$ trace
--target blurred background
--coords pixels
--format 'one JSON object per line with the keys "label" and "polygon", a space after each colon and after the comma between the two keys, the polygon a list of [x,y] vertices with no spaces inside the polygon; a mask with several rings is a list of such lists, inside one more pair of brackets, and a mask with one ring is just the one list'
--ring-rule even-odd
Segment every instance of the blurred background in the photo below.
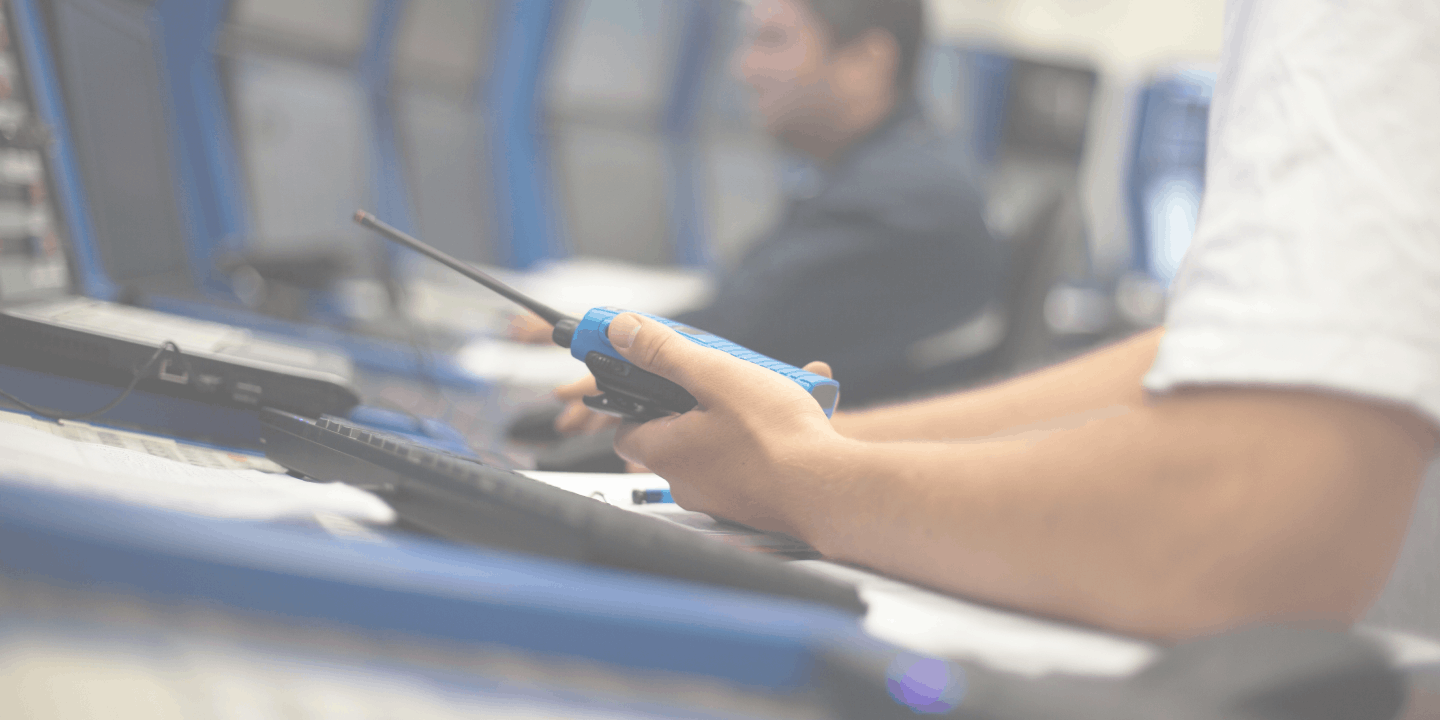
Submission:
{"label": "blurred background", "polygon": [[[654,268],[732,264],[782,207],[780,152],[753,119],[749,90],[734,74],[732,55],[742,41],[743,1],[571,0],[511,18],[494,3],[459,0],[234,0],[217,38],[250,225],[246,248],[278,252],[317,246],[317,240],[366,256],[368,238],[348,224],[347,209],[376,206],[440,248],[473,261],[525,270],[555,259],[612,259]],[[929,3],[931,37],[916,84],[932,122],[973,145],[997,232],[1008,236],[1024,219],[1020,203],[1038,173],[1025,174],[1024,124],[1054,124],[1051,155],[1067,154],[1077,174],[1092,278],[1110,282],[1136,268],[1164,284],[1185,244],[1184,224],[1192,221],[1199,194],[1186,197],[1179,177],[1198,163],[1175,146],[1193,144],[1202,153],[1208,63],[1219,53],[1221,1],[1069,0],[934,0]],[[1145,98],[1182,106],[1176,114],[1145,126]],[[1198,87],[1159,88],[1171,74]],[[1138,301],[1135,321],[1154,314]],[[1147,186],[1162,175],[1163,194]]]}
{"label": "blurred background", "polygon": [[[348,210],[363,205],[456,256],[485,264],[538,272],[554,261],[619,261],[639,268],[710,269],[733,264],[782,210],[783,155],[753,118],[751,93],[732,68],[747,7],[742,1],[572,0],[514,12],[478,0],[237,0],[217,33],[219,62],[245,196],[246,252],[286,253],[331,246],[350,255],[351,279],[375,275],[374,241],[348,222]],[[1221,1],[1069,0],[936,0],[929,3],[930,45],[924,52],[916,88],[933,123],[971,147],[993,230],[1006,239],[1026,224],[1054,183],[1075,184],[1084,239],[1055,279],[1074,285],[1050,290],[1048,322],[1056,333],[1085,336],[1158,321],[1164,287],[1185,247],[1200,199],[1205,112],[1220,35]],[[412,287],[412,309],[438,324],[463,324],[464,308],[434,307],[457,279],[429,265],[399,265]],[[640,272],[634,275],[574,276],[574,284],[656,286],[662,312],[686,304],[691,286]],[[352,316],[380,315],[379,293],[362,282],[346,282],[341,307]],[[558,304],[585,305],[590,297],[560,280],[543,288]],[[651,302],[622,293],[617,302]]]}
{"label": "blurred background", "polygon": [[[678,319],[791,363],[834,363],[845,409],[991,382],[1157,325],[1198,216],[1224,0],[923,0],[927,23],[894,22],[911,0],[0,0],[0,307],[62,299],[125,310],[84,334],[163,350],[162,341],[233,352],[227,364],[344,389],[343,406],[308,409],[337,437],[424,453],[432,467],[473,460],[503,469],[624,472],[609,432],[560,437],[554,388],[588,373],[530,317],[451,270],[385,241],[351,221],[358,207],[572,315],[607,304]],[[835,637],[860,636],[852,618],[663,589],[598,569],[408,541],[422,525],[301,504],[275,515],[277,528],[202,524],[11,489],[16,459],[0,472],[0,600],[14,612],[0,619],[0,657],[27,670],[0,677],[4,717],[201,717],[143,709],[172,695],[231,717],[419,717],[406,698],[442,717],[581,717],[585,702],[597,717],[816,717],[821,696],[840,698],[837,716],[873,717],[850,703],[851,658],[803,678]],[[19,459],[44,432],[77,444],[183,461],[174,480],[143,464],[118,480],[131,493],[175,492],[188,508],[251,501],[256,469],[291,482],[263,453],[259,387],[241,374],[228,400],[203,373],[168,372],[168,357],[153,378],[136,378],[95,427],[0,413],[7,452]],[[893,600],[877,621],[910,646],[970,659],[991,643],[1004,667],[1032,679],[1062,671],[1121,676],[1155,656],[1154,646],[1021,618],[882,579]],[[16,368],[0,356],[0,384],[50,407],[89,412],[123,391],[114,382],[48,363]],[[650,489],[614,474],[568,491],[634,510]],[[112,471],[116,455],[53,471],[56,487]],[[55,353],[108,362],[105,347],[52,337]],[[689,703],[682,715],[636,714],[633,702]],[[897,700],[895,663],[865,675]],[[467,531],[489,525],[447,505],[439,515]],[[686,554],[654,545],[656,562],[687,565]],[[74,701],[73,713],[27,714],[26,709]],[[26,347],[0,328],[0,351]],[[456,667],[485,681],[456,684]],[[115,698],[140,712],[107,712]]]}
{"label": "blurred background", "polygon": [[[353,357],[373,400],[453,421],[459,396],[496,384],[547,389],[584,371],[559,349],[525,345],[512,307],[450,271],[381,240],[350,222],[359,207],[572,313],[607,304],[673,316],[703,305],[738,269],[773,262],[750,252],[818,191],[816,163],[768,127],[739,68],[768,4],[727,0],[15,0],[23,55],[8,65],[10,124],[19,129],[33,104],[40,141],[15,145],[13,166],[41,190],[7,202],[14,228],[5,244],[6,294],[24,295],[28,283],[69,283],[80,293],[328,345]],[[1220,37],[1223,0],[928,0],[928,22],[910,91],[941,144],[955,189],[928,181],[921,211],[978,193],[987,232],[1000,249],[980,308],[871,364],[904,380],[852,399],[881,401],[1003,377],[1160,322],[1166,290],[1192,233],[1202,191],[1206,119]],[[50,181],[34,169],[34,147],[49,148]],[[425,387],[455,390],[437,405]],[[857,334],[851,344],[898,343]],[[831,356],[822,348],[790,362]]]}

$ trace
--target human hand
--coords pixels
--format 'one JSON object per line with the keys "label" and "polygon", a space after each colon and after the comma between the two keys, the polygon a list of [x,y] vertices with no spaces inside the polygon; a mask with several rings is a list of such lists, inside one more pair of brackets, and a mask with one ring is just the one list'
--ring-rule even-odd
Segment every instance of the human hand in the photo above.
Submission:
{"label": "human hand", "polygon": [[[637,366],[680,384],[699,401],[694,410],[640,424],[624,423],[617,434],[616,450],[627,461],[642,465],[669,481],[673,497],[681,507],[717,515],[763,529],[787,532],[803,538],[798,528],[811,495],[811,483],[819,476],[817,458],[832,457],[829,448],[842,440],[816,401],[796,383],[773,372],[713,349],[694,344],[666,325],[626,312],[610,322],[608,337],[619,354]],[[828,376],[831,370],[823,363],[811,363],[805,369]]]}
{"label": "human hand", "polygon": [[512,314],[506,335],[513,341],[529,344],[546,344],[552,342],[553,327],[538,316],[529,312]]}

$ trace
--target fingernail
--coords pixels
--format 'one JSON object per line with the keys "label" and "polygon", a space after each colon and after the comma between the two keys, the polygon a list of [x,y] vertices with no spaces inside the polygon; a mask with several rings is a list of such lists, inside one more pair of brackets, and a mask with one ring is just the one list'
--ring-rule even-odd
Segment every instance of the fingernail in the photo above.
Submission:
{"label": "fingernail", "polygon": [[641,329],[641,323],[638,317],[632,314],[627,313],[617,316],[610,324],[607,334],[612,344],[618,349],[629,349],[634,343]]}

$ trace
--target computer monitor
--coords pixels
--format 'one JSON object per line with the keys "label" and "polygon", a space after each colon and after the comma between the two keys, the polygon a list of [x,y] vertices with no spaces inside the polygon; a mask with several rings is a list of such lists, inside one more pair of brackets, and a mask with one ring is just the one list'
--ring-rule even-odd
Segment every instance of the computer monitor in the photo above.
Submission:
{"label": "computer monitor", "polygon": [[367,37],[371,16],[372,6],[369,0],[233,0],[230,19],[235,25],[248,31],[265,34],[278,43],[343,54],[359,53]]}
{"label": "computer monitor", "polygon": [[236,0],[225,32],[223,72],[226,78],[233,125],[251,207],[251,249],[266,251],[333,249],[346,255],[362,273],[367,273],[377,252],[374,239],[349,220],[357,207],[373,207],[372,127],[369,98],[356,67],[367,37],[371,11],[369,0]]}
{"label": "computer monitor", "polygon": [[409,0],[405,6],[396,41],[394,61],[397,81],[409,85],[416,85],[447,89],[457,95],[474,96],[477,86],[488,73],[497,39],[494,32],[499,0]]}
{"label": "computer monitor", "polygon": [[481,100],[495,41],[497,0],[411,0],[405,4],[395,48],[392,96],[398,138],[420,235],[428,242],[464,260],[492,263],[497,261],[495,219],[486,139],[487,129]]}
{"label": "computer monitor", "polygon": [[547,94],[548,114],[553,136],[552,154],[565,220],[565,230],[575,254],[603,256],[650,264],[664,264],[673,260],[667,206],[667,175],[663,115],[680,46],[685,3],[662,0],[581,0],[574,2],[563,24]]}
{"label": "computer monitor", "polygon": [[1000,152],[1002,163],[1007,156],[1018,155],[1031,158],[1044,158],[1078,167],[1084,150],[1098,74],[1094,68],[1085,65],[1016,58],[1010,63],[1005,115]]}
{"label": "computer monitor", "polygon": [[[1048,204],[1057,196],[1078,192],[1098,74],[1094,67],[1083,62],[1003,55],[982,51],[972,54],[968,81],[973,86],[969,96],[978,103],[967,113],[975,123],[975,146],[980,164],[986,170],[987,222],[993,234],[1005,240],[1015,239],[1041,219]],[[1088,271],[1089,251],[1079,216],[1064,215],[1052,236],[1071,235],[1065,246],[1062,275],[1084,276]]]}
{"label": "computer monitor", "polygon": [[568,110],[593,111],[606,108],[617,112],[626,111],[640,117],[654,117],[662,110],[669,78],[667,62],[676,50],[680,39],[676,34],[683,3],[668,3],[663,0],[582,0],[574,4],[565,29],[550,90],[552,108],[561,112]]}
{"label": "computer monitor", "polygon": [[356,208],[371,206],[370,163],[364,142],[370,126],[365,115],[366,99],[362,91],[336,72],[279,58],[248,56],[232,61],[233,110],[252,208],[253,248],[268,250],[321,246],[363,246],[368,238],[347,223]]}
{"label": "computer monitor", "polygon": [[164,100],[146,4],[125,0],[54,0],[49,6],[54,45],[78,165],[88,196],[96,249],[110,279],[124,291],[135,292],[192,285],[187,242],[178,212]]}

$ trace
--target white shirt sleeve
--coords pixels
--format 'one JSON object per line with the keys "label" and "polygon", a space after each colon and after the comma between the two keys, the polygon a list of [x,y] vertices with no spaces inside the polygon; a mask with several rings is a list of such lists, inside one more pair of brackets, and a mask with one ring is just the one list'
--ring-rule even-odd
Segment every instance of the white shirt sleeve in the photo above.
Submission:
{"label": "white shirt sleeve", "polygon": [[1193,245],[1172,291],[1164,341],[1144,385],[1155,393],[1189,385],[1238,384],[1316,388],[1405,404],[1440,424],[1440,0],[1231,0],[1227,12],[1225,51],[1211,115],[1206,193]]}

